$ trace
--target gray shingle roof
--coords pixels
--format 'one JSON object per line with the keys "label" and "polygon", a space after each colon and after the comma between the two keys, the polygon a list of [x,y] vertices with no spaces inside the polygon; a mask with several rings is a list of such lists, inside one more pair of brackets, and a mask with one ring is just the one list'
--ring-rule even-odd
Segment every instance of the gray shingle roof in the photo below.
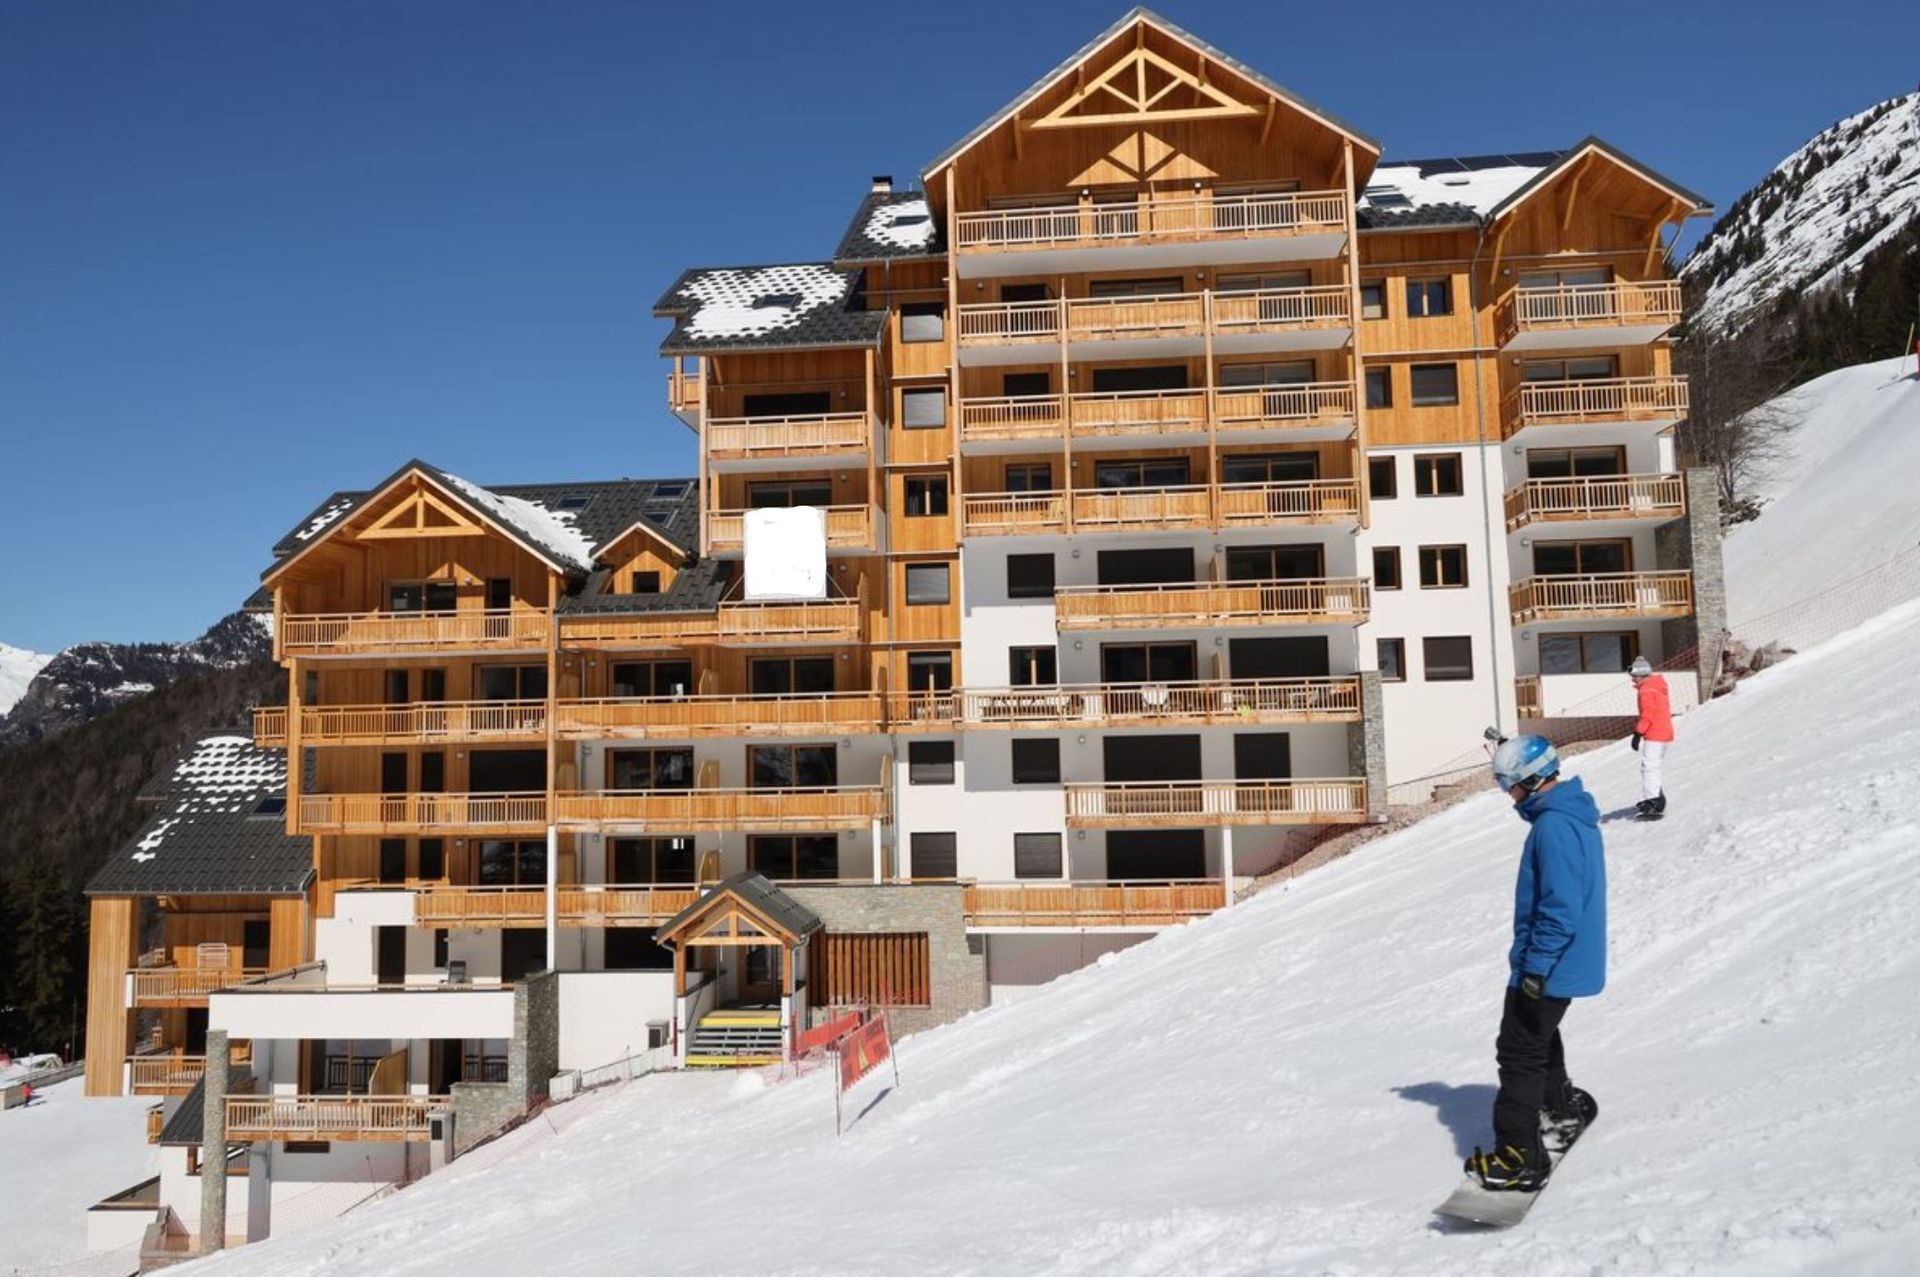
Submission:
{"label": "gray shingle roof", "polygon": [[563,598],[558,607],[562,614],[617,615],[662,612],[712,612],[732,583],[730,568],[724,560],[696,559],[680,569],[669,587],[657,594],[629,594],[614,592],[613,573],[604,569],[593,574],[580,590]]}
{"label": "gray shingle roof", "polygon": [[[163,1125],[158,1142],[164,1146],[202,1146],[204,1139],[205,1080],[203,1076],[182,1099]],[[250,1093],[254,1087],[254,1076],[249,1064],[230,1065],[228,1091],[229,1095]]]}
{"label": "gray shingle roof", "polygon": [[657,933],[671,932],[708,905],[715,893],[730,892],[794,935],[804,937],[822,928],[823,922],[814,912],[781,890],[762,874],[749,870],[734,874],[722,880],[707,894],[703,895],[658,928]]}
{"label": "gray shingle roof", "polygon": [[732,350],[795,349],[876,345],[885,327],[886,312],[866,310],[862,272],[824,262],[781,265],[690,269],[682,274],[655,305],[655,314],[676,319],[675,327],[660,347],[663,354],[708,353]]}
{"label": "gray shingle roof", "polygon": [[1361,231],[1405,229],[1465,228],[1469,230],[1480,225],[1480,215],[1471,207],[1460,204],[1434,204],[1401,209],[1379,209],[1363,207],[1356,209],[1356,226]]}
{"label": "gray shingle roof", "polygon": [[945,252],[944,227],[932,215],[923,191],[872,191],[861,201],[834,255],[836,263],[860,263],[942,256]]}

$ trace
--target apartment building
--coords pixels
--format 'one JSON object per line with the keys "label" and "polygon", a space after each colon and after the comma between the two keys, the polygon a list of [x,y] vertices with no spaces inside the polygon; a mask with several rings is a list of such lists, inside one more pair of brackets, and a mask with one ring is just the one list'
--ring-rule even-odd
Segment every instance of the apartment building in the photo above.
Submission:
{"label": "apartment building", "polygon": [[[1480,728],[1615,716],[1633,657],[1680,665],[1721,620],[1715,486],[1675,463],[1687,386],[1670,368],[1680,289],[1663,271],[1668,231],[1707,208],[1699,198],[1594,137],[1561,151],[1392,162],[1373,138],[1146,10],[1133,11],[936,158],[913,186],[875,178],[829,259],[792,265],[689,268],[662,294],[669,405],[697,436],[697,467],[687,478],[485,486],[422,461],[323,501],[277,545],[263,587],[289,692],[229,754],[278,761],[273,791],[234,801],[278,838],[274,875],[212,879],[204,901],[120,863],[95,891],[93,1041],[126,1041],[88,1074],[91,1091],[198,1086],[181,1129],[205,1150],[325,1180],[332,1141],[426,1144],[394,1165],[398,1183],[524,1112],[554,1075],[652,1052],[685,1067],[780,1061],[800,1029],[835,1007],[884,1006],[909,1031],[1012,996],[1154,932],[1227,906],[1248,883],[1478,758]],[[143,958],[141,900],[158,902],[165,952]]]}

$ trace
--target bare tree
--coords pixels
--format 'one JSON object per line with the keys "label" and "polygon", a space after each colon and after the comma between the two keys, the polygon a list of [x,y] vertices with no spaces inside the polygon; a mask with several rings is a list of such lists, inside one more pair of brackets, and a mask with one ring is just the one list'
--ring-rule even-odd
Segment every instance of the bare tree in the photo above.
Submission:
{"label": "bare tree", "polygon": [[1685,464],[1711,466],[1718,476],[1723,516],[1728,523],[1739,522],[1758,514],[1753,484],[1781,456],[1792,419],[1774,400],[1795,382],[1776,354],[1776,349],[1762,325],[1756,324],[1728,337],[1695,329],[1682,338],[1676,349],[1676,363],[1689,377],[1689,417],[1679,433],[1680,453]]}

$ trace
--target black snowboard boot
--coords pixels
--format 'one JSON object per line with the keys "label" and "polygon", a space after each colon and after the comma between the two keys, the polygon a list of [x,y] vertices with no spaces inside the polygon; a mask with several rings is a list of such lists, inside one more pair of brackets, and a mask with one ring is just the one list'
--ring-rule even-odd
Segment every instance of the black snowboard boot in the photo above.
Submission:
{"label": "black snowboard boot", "polygon": [[1546,1154],[1541,1150],[1527,1151],[1512,1145],[1502,1145],[1490,1153],[1477,1148],[1465,1165],[1465,1171],[1479,1181],[1482,1187],[1491,1191],[1538,1192],[1545,1184],[1551,1169]]}
{"label": "black snowboard boot", "polygon": [[1666,801],[1663,789],[1652,802],[1655,816],[1663,816],[1666,809]]}
{"label": "black snowboard boot", "polygon": [[1550,1154],[1557,1156],[1572,1145],[1597,1116],[1597,1103],[1589,1093],[1569,1084],[1559,1096],[1550,1097],[1549,1107],[1541,1112],[1542,1141]]}

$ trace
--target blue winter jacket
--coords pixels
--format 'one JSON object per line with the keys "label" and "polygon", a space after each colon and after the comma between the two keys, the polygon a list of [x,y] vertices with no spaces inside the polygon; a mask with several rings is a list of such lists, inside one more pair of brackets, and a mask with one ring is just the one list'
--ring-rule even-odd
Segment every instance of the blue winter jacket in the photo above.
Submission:
{"label": "blue winter jacket", "polygon": [[1525,973],[1545,975],[1544,993],[1554,997],[1593,996],[1605,985],[1606,929],[1606,888],[1604,854],[1596,804],[1578,778],[1570,778],[1525,799],[1515,809],[1531,826],[1523,851],[1516,888],[1510,986],[1517,986]]}

